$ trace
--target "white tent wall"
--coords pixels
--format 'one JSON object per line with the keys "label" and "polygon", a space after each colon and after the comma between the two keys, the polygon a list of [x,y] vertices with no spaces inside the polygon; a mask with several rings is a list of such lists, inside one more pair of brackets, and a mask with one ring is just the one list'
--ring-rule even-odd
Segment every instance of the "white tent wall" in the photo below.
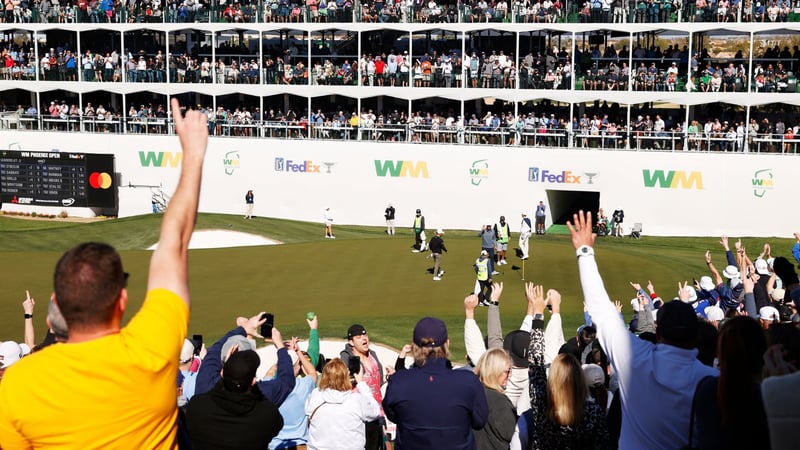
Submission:
{"label": "white tent wall", "polygon": [[[396,206],[398,227],[411,226],[415,208],[422,209],[428,228],[473,229],[504,214],[514,226],[523,211],[532,214],[539,200],[548,201],[547,191],[597,192],[606,214],[623,207],[627,227],[641,221],[646,235],[693,236],[790,236],[797,226],[794,215],[782,210],[797,201],[799,159],[786,155],[723,153],[600,151],[595,150],[398,144],[377,144],[347,141],[301,141],[216,138],[209,142],[200,205],[201,212],[244,214],[244,193],[251,188],[256,194],[255,216],[321,221],[324,208],[331,207],[336,224],[383,225],[383,210],[389,202]],[[179,171],[179,143],[175,136],[94,135],[17,132],[0,132],[0,149],[77,152],[115,154],[119,185],[119,217],[151,213],[150,186],[160,186],[167,195],[174,191]],[[2,208],[55,213],[47,209],[5,204]],[[69,209],[70,215],[91,215],[91,210]]]}

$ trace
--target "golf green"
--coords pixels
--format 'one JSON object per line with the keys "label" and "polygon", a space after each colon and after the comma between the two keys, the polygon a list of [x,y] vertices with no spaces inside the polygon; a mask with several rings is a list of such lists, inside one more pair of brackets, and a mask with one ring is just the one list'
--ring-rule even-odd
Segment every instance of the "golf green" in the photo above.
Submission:
{"label": "golf green", "polygon": [[[448,251],[443,258],[444,275],[441,281],[432,281],[433,260],[424,253],[410,253],[414,235],[408,229],[390,237],[377,227],[336,227],[337,240],[324,239],[321,224],[260,218],[244,221],[238,216],[200,214],[197,229],[222,229],[257,234],[284,242],[284,245],[193,250],[190,254],[190,281],[192,310],[189,334],[203,334],[208,344],[235,326],[236,316],[251,316],[263,311],[274,313],[276,326],[285,336],[308,336],[304,317],[309,310],[318,313],[321,337],[342,338],[350,324],[363,323],[373,341],[397,347],[409,342],[414,324],[421,316],[438,316],[448,324],[453,360],[464,361],[463,299],[474,288],[475,274],[472,265],[480,252],[481,240],[474,231],[447,231],[444,237]],[[120,249],[126,271],[132,273],[129,282],[130,300],[126,320],[138,309],[145,293],[150,251],[143,250],[158,240],[159,214],[89,223],[71,223],[0,217],[3,240],[0,253],[3,281],[0,285],[0,340],[23,340],[22,302],[27,288],[38,302],[34,318],[39,340],[44,336],[47,300],[52,289],[52,269],[63,251],[80,241],[95,240],[108,242]],[[718,238],[657,238],[645,236],[641,239],[597,238],[596,255],[610,297],[621,301],[626,318],[631,316],[630,299],[635,295],[629,281],[645,284],[651,279],[659,295],[669,300],[677,293],[677,283],[708,274],[703,255],[710,248],[721,271],[726,263]],[[500,309],[504,333],[518,327],[525,313],[524,279],[562,292],[565,337],[570,338],[583,320],[581,291],[575,255],[568,235],[531,236],[531,259],[524,264],[509,250],[508,264],[496,268],[502,273],[493,278],[504,286]],[[792,240],[751,238],[742,241],[751,253],[759,254],[764,241],[772,245],[774,255],[790,256]],[[476,319],[485,332],[486,309],[479,309]],[[512,245],[517,241],[512,228]]]}

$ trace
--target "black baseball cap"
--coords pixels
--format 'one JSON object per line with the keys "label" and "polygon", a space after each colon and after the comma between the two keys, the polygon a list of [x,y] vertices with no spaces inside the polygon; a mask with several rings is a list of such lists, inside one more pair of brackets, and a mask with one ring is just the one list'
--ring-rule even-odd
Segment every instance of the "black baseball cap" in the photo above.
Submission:
{"label": "black baseball cap", "polygon": [[348,329],[347,334],[347,339],[349,340],[351,339],[355,336],[362,335],[366,335],[367,333],[366,329],[361,325],[359,324],[354,324]]}

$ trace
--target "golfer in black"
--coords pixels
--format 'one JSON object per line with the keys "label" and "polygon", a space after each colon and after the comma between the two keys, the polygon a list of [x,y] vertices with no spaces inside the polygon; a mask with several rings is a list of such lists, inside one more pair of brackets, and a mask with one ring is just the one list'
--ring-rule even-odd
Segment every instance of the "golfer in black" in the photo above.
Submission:
{"label": "golfer in black", "polygon": [[445,272],[441,266],[442,252],[448,252],[443,241],[442,236],[444,233],[442,229],[437,229],[436,234],[429,243],[429,247],[432,253],[434,261],[433,281],[439,281]]}

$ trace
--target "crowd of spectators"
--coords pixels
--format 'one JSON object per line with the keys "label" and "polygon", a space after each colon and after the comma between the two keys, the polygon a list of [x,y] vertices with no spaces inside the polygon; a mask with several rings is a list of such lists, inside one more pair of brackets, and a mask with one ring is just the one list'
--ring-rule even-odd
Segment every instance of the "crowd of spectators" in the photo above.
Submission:
{"label": "crowd of spectators", "polygon": [[361,0],[268,0],[261,2],[250,0],[137,0],[126,2],[114,0],[6,0],[2,20],[8,23],[94,23],[159,22],[182,23],[202,22],[255,23],[377,22],[384,23],[439,23],[496,22],[541,23],[567,22],[572,23],[664,23],[681,21],[686,22],[787,22],[792,18],[793,10],[790,0],[689,0],[685,2],[674,0],[541,0],[498,1],[472,0],[461,2],[447,0]]}
{"label": "crowd of spectators", "polygon": [[[592,213],[577,212],[567,224],[576,256],[584,303],[584,322],[574,335],[564,331],[561,292],[528,282],[523,286],[527,309],[512,332],[503,334],[500,316],[509,294],[502,283],[488,279],[493,289],[481,303],[476,292],[464,298],[464,343],[467,355],[464,367],[452,367],[448,326],[434,316],[420,319],[394,361],[381,361],[368,330],[359,323],[349,327],[337,358],[320,354],[321,324],[315,313],[307,313],[308,341],[303,350],[299,337],[285,338],[264,313],[236,318],[234,327],[207,349],[200,335],[184,338],[189,327],[188,258],[182,251],[193,231],[200,188],[205,120],[197,111],[188,111],[189,129],[176,111],[175,118],[185,151],[184,176],[197,181],[181,183],[165,216],[160,240],[170,243],[152,257],[147,297],[141,312],[124,328],[117,325],[126,307],[128,277],[113,247],[87,242],[67,251],[55,268],[55,293],[48,305],[46,337],[37,345],[34,323],[35,301],[28,292],[22,304],[25,324],[22,345],[10,339],[0,343],[0,445],[38,444],[56,436],[84,444],[98,436],[80,426],[88,420],[103,431],[118,430],[100,444],[139,444],[157,434],[183,448],[343,448],[379,450],[392,440],[398,448],[503,448],[508,449],[577,448],[736,448],[785,450],[797,446],[791,432],[800,418],[800,406],[786,401],[787,389],[797,388],[800,359],[800,281],[794,264],[800,264],[800,233],[795,233],[796,244],[777,257],[768,243],[754,252],[722,235],[719,249],[696,256],[705,269],[686,271],[676,290],[630,280],[631,304],[610,300],[595,259],[598,222]],[[160,388],[145,395],[91,406],[105,411],[93,413],[74,402],[53,402],[53,396],[75,396],[74,391],[46,386],[39,371],[76,347],[104,345],[103,339],[126,340],[118,349],[142,348],[144,363],[131,355],[111,361],[103,354],[77,360],[67,370],[82,381],[102,378],[85,367],[96,364],[108,372],[125,366],[127,376],[104,382],[107,389],[90,396],[96,386],[85,381],[81,399],[89,403],[116,387],[134,388],[145,377],[151,381],[140,389]],[[76,304],[90,301],[68,295],[87,285],[85,296],[110,283],[106,309],[119,309],[103,334]],[[64,417],[46,430],[28,425],[65,408],[83,409],[82,417]],[[150,418],[137,427],[121,427],[132,419],[111,413],[135,408]],[[256,350],[261,340],[275,346],[275,365],[258,374],[266,349]],[[486,339],[475,317],[481,305],[486,307]],[[85,277],[80,284],[66,276],[79,271]],[[162,325],[171,308],[177,316]],[[339,337],[343,330],[325,332]]]}
{"label": "crowd of spectators", "polygon": [[777,44],[756,50],[751,61],[740,49],[734,56],[714,55],[706,48],[691,52],[688,47],[670,44],[665,48],[655,45],[647,47],[637,44],[631,50],[624,44],[594,45],[576,48],[573,56],[566,46],[524,50],[520,56],[502,49],[484,50],[473,48],[465,52],[442,44],[414,51],[392,49],[363,52],[360,57],[339,54],[328,44],[315,46],[309,57],[299,44],[264,47],[264,58],[243,46],[222,42],[213,53],[208,45],[174,50],[168,54],[157,46],[147,45],[145,49],[119,51],[112,46],[96,51],[88,46],[78,50],[66,42],[52,47],[42,43],[35,50],[28,42],[0,41],[0,78],[10,80],[81,81],[145,83],[195,83],[297,85],[344,85],[405,87],[579,90],[724,93],[746,92],[792,93],[798,90],[796,73],[800,66],[800,47]]}
{"label": "crowd of spectators", "polygon": [[[283,111],[283,107],[265,103],[264,107],[234,103],[215,106],[198,104],[196,108],[208,117],[209,135],[273,138],[344,140],[481,145],[506,145],[532,147],[563,147],[679,151],[759,152],[797,153],[800,142],[795,140],[800,130],[800,119],[789,119],[765,113],[754,114],[749,123],[738,113],[685,121],[685,116],[669,110],[632,112],[628,123],[626,112],[615,105],[601,104],[569,119],[563,110],[545,107],[520,111],[516,114],[511,110],[466,112],[463,116],[451,108],[446,111],[417,110],[409,114],[404,108],[381,111],[365,108],[358,112],[353,107],[330,110],[316,109],[309,115],[303,106]],[[18,129],[160,134],[173,133],[166,105],[149,102],[137,103],[131,98],[127,112],[112,106],[112,102],[86,102],[83,106],[57,99],[38,107],[18,105],[16,109],[3,108],[6,114],[14,113]]]}

